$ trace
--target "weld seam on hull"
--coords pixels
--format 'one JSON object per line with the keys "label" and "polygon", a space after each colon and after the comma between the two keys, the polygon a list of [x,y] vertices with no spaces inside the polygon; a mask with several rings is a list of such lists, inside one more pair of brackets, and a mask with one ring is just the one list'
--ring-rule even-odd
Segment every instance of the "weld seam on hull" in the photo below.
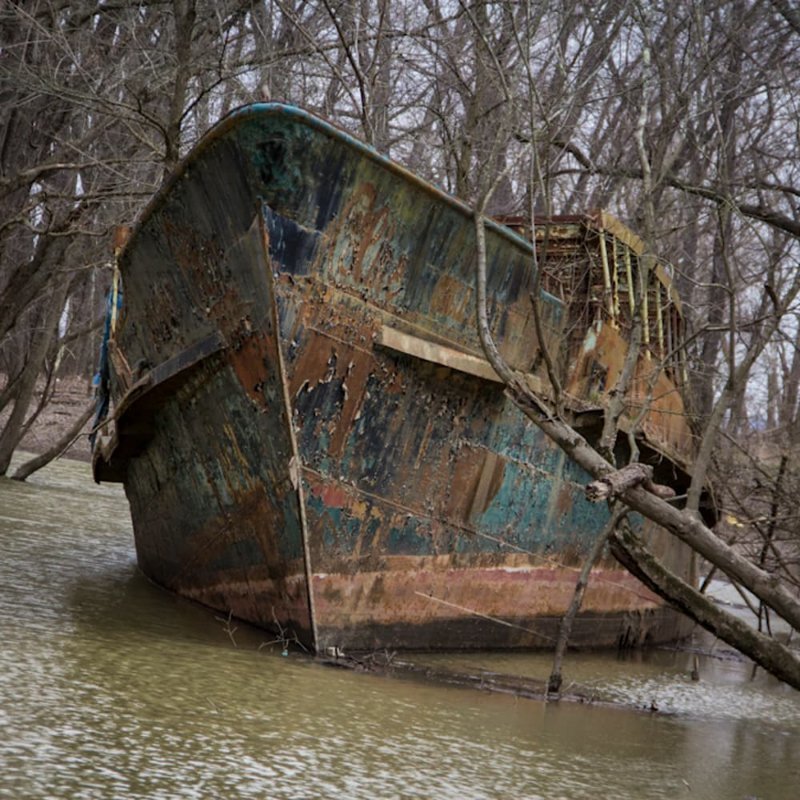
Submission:
{"label": "weld seam on hull", "polygon": [[292,452],[292,462],[289,466],[290,479],[294,485],[297,498],[299,519],[303,551],[309,618],[313,646],[316,653],[319,643],[313,593],[312,570],[305,496],[302,477],[302,463],[293,422],[293,414],[286,368],[279,334],[280,326],[277,304],[276,287],[269,252],[269,235],[262,212],[258,216],[262,236],[263,260],[271,296],[270,312],[277,342],[276,352],[277,364],[284,404],[284,411],[289,440]]}

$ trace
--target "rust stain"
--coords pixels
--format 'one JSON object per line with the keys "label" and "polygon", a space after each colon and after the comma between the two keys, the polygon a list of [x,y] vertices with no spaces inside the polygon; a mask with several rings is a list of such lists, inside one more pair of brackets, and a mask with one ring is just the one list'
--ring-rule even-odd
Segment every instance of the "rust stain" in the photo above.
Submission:
{"label": "rust stain", "polygon": [[[563,567],[535,567],[499,566],[491,568],[452,569],[444,558],[438,563],[430,558],[420,561],[418,569],[410,569],[406,558],[399,569],[394,569],[394,561],[390,556],[379,573],[361,570],[344,573],[314,574],[313,579],[319,624],[324,627],[376,624],[417,625],[432,621],[468,617],[470,610],[479,608],[481,613],[504,619],[514,619],[523,608],[526,616],[560,616],[567,610],[574,592],[577,570]],[[612,613],[630,609],[632,596],[637,598],[637,606],[643,609],[656,607],[660,602],[656,596],[646,590],[622,568],[595,571],[585,594],[583,612]],[[387,597],[393,598],[391,605],[383,601]]]}
{"label": "rust stain", "polygon": [[336,458],[341,455],[347,438],[351,432],[353,423],[359,412],[366,388],[368,378],[375,367],[374,357],[362,350],[331,339],[329,335],[310,330],[308,343],[299,359],[292,367],[290,381],[290,392],[293,397],[303,392],[310,392],[321,386],[336,382],[339,394],[337,402],[338,414],[331,422],[331,433],[328,453]]}
{"label": "rust stain", "polygon": [[329,451],[332,456],[337,457],[342,455],[346,440],[351,431],[353,423],[360,410],[366,388],[367,380],[374,366],[374,360],[360,351],[351,351],[342,380],[344,398],[339,422],[332,436]]}
{"label": "rust stain", "polygon": [[[640,356],[628,398],[628,409],[626,417],[629,421],[637,415],[643,403],[647,403],[648,409],[642,424],[644,432],[652,442],[662,444],[687,461],[692,457],[692,439],[682,395],[659,361],[644,354]],[[607,324],[597,324],[588,333],[572,371],[568,391],[573,395],[597,404],[603,404],[608,391],[617,384],[629,346],[618,330]]]}
{"label": "rust stain", "polygon": [[474,290],[459,280],[445,273],[438,280],[435,285],[431,299],[431,310],[435,313],[467,319],[474,303]]}
{"label": "rust stain", "polygon": [[224,261],[224,252],[219,243],[202,231],[185,227],[167,218],[164,222],[164,232],[170,245],[175,265],[181,270],[185,277],[184,287],[193,294],[193,299],[202,307],[221,295],[225,291],[226,282],[219,267]]}
{"label": "rust stain", "polygon": [[243,389],[254,404],[264,411],[268,410],[267,401],[263,391],[265,383],[270,375],[270,367],[276,347],[275,339],[266,334],[254,332],[245,338],[230,351],[229,360]]}
{"label": "rust stain", "polygon": [[471,500],[474,496],[485,460],[485,452],[464,443],[459,449],[452,476],[448,503],[445,509],[445,513],[448,518],[464,522],[468,522],[472,505]]}
{"label": "rust stain", "polygon": [[367,181],[355,188],[343,208],[332,238],[337,241],[337,251],[342,254],[337,265],[337,271],[350,274],[354,283],[360,283],[367,277],[368,265],[376,264],[374,272],[389,281],[400,276],[405,270],[405,259],[395,259],[391,244],[395,231],[395,224],[386,205],[375,208],[378,197],[375,186]]}
{"label": "rust stain", "polygon": [[558,488],[556,504],[556,510],[561,514],[566,514],[572,507],[574,500],[574,488],[562,483]]}
{"label": "rust stain", "polygon": [[278,624],[290,635],[301,634],[301,640],[309,641],[308,626],[301,623],[308,618],[307,595],[303,572],[277,579],[268,577],[246,577],[229,572],[217,574],[216,579],[196,583],[192,582],[181,584],[172,588],[187,597],[212,608],[225,609],[235,618],[248,620],[265,628],[274,628]]}
{"label": "rust stain", "polygon": [[315,496],[319,497],[326,507],[334,509],[340,509],[348,506],[348,494],[342,486],[334,484],[320,484],[313,486],[312,491]]}

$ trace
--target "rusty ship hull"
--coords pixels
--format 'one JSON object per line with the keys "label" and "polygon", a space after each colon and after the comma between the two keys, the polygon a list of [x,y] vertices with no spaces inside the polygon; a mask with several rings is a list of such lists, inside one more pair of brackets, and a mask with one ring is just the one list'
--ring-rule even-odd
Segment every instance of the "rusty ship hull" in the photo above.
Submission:
{"label": "rusty ship hull", "polygon": [[[268,104],[244,108],[225,119],[205,137],[148,208],[119,259],[125,301],[110,342],[114,411],[94,452],[95,479],[123,482],[130,505],[139,566],[152,580],[184,596],[317,649],[546,647],[552,645],[584,555],[606,524],[607,510],[584,499],[586,476],[517,411],[481,352],[474,321],[475,236],[470,210],[332,126],[292,107]],[[574,644],[595,646],[675,638],[685,633],[685,622],[610,559],[596,567],[572,634]],[[503,225],[487,223],[489,310],[500,351],[545,392],[530,297],[534,282],[530,243]],[[563,300],[543,292],[539,301],[548,345],[558,351],[568,321]],[[666,562],[684,576],[691,568],[689,554],[656,529],[646,532]]]}

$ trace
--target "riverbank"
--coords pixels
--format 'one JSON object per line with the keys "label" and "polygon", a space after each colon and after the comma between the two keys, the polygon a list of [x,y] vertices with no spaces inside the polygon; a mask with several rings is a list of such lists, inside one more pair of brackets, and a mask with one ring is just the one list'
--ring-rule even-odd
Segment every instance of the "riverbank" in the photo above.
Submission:
{"label": "riverbank", "polygon": [[[66,434],[79,418],[94,397],[94,391],[86,377],[68,376],[57,380],[51,398],[41,411],[20,443],[18,449],[36,455],[44,452]],[[91,426],[89,421],[84,427],[76,439],[61,456],[89,463],[91,456],[88,437]],[[2,427],[9,412],[8,408],[4,413],[0,414],[0,427]],[[32,412],[41,398],[41,386],[31,409]]]}

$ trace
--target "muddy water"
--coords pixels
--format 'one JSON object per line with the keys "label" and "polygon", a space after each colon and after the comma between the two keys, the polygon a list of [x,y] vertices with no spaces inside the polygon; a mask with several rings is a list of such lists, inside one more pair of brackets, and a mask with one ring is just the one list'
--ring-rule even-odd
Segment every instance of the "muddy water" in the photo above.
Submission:
{"label": "muddy water", "polygon": [[[583,656],[569,661],[567,680],[580,680],[601,696],[661,709],[659,714],[600,705],[548,704],[327,668],[266,643],[270,635],[232,624],[160,590],[137,573],[126,503],[121,491],[91,485],[85,465],[65,461],[33,478],[30,486],[0,480],[0,798],[695,798],[800,798],[800,695],[760,675],[753,681],[746,665],[723,660],[701,661],[701,682],[690,681],[691,655],[660,651],[646,657]],[[546,677],[550,660],[529,655],[435,657],[432,661]]]}

